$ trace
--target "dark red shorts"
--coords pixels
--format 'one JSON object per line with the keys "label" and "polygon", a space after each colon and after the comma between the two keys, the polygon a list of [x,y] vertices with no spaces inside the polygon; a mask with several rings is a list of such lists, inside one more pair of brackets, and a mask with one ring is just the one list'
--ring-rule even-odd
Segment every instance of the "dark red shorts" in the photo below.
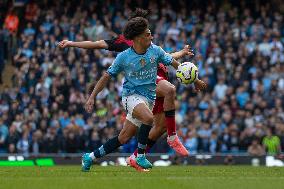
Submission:
{"label": "dark red shorts", "polygon": [[[153,115],[158,114],[164,112],[163,103],[164,105],[164,97],[158,97],[157,99],[156,97],[155,104],[152,111]],[[160,77],[158,76],[156,81],[157,85],[161,80],[168,80],[163,77]]]}

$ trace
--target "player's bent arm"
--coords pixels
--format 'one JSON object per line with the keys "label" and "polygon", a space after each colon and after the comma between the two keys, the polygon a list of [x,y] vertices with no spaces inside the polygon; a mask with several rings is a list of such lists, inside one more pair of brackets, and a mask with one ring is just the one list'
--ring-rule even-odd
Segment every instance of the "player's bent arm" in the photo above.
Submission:
{"label": "player's bent arm", "polygon": [[172,63],[171,65],[177,70],[179,65],[181,64],[179,62],[174,59],[176,58],[173,58]]}
{"label": "player's bent arm", "polygon": [[111,78],[111,77],[108,73],[104,73],[102,77],[99,80],[95,86],[90,97],[88,98],[95,99],[99,92],[101,92],[105,87]]}
{"label": "player's bent arm", "polygon": [[75,42],[71,41],[70,46],[71,47],[75,47],[87,49],[107,49],[108,47],[107,43],[103,40],[98,40],[100,41],[94,41],[96,42],[89,41]]}
{"label": "player's bent arm", "polygon": [[173,58],[176,59],[176,60],[181,58],[185,56],[186,55],[182,52],[183,50],[180,51],[172,53],[170,53]]}
{"label": "player's bent arm", "polygon": [[98,93],[102,91],[110,79],[110,75],[106,73],[103,74],[105,75],[103,75],[95,86],[92,93],[88,99],[85,105],[85,110],[89,113],[91,113],[94,107],[95,99]]}
{"label": "player's bent arm", "polygon": [[187,55],[190,56],[194,56],[194,54],[190,48],[189,44],[188,46],[187,44],[182,50],[172,53],[171,54],[172,57],[177,60],[178,59],[179,59]]}

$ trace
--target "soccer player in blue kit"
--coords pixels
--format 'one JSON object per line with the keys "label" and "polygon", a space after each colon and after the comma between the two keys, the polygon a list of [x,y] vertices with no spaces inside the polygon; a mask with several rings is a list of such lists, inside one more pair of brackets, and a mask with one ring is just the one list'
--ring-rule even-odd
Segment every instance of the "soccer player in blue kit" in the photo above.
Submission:
{"label": "soccer player in blue kit", "polygon": [[[156,96],[156,83],[158,62],[162,62],[167,66],[171,65],[177,69],[179,63],[158,46],[151,43],[153,38],[149,29],[148,21],[144,18],[140,17],[136,17],[128,21],[124,29],[124,36],[129,39],[133,40],[133,46],[124,51],[118,55],[114,62],[98,81],[94,89],[85,106],[86,110],[90,113],[92,111],[95,99],[97,95],[106,85],[111,78],[124,71],[125,81],[123,85],[122,102],[124,107],[127,112],[127,119],[140,128],[138,134],[138,155],[136,159],[137,164],[143,168],[147,169],[152,167],[152,164],[145,158],[145,151],[148,135],[153,123],[153,115],[152,110]],[[91,153],[84,154],[82,158],[82,170],[87,172],[90,168],[94,159],[99,158],[111,152],[121,145],[117,136],[108,141],[98,149]]]}

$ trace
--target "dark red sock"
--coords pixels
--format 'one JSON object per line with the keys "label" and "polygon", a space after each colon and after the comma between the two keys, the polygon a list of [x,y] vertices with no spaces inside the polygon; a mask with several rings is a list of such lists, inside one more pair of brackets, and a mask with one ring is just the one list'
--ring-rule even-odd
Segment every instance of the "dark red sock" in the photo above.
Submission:
{"label": "dark red sock", "polygon": [[136,149],[133,153],[135,157],[137,157],[138,151],[137,147]]}
{"label": "dark red sock", "polygon": [[167,128],[167,132],[168,136],[176,135],[176,130],[175,115],[175,110],[168,110],[170,111],[165,111],[165,119]]}

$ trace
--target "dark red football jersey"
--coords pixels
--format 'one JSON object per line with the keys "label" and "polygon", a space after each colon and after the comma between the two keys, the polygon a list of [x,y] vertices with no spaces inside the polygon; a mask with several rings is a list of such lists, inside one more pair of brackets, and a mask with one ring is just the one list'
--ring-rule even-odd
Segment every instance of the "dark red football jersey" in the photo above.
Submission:
{"label": "dark red football jersey", "polygon": [[163,77],[164,79],[168,80],[168,70],[166,66],[161,63],[159,63],[158,66],[157,74],[159,77]]}

